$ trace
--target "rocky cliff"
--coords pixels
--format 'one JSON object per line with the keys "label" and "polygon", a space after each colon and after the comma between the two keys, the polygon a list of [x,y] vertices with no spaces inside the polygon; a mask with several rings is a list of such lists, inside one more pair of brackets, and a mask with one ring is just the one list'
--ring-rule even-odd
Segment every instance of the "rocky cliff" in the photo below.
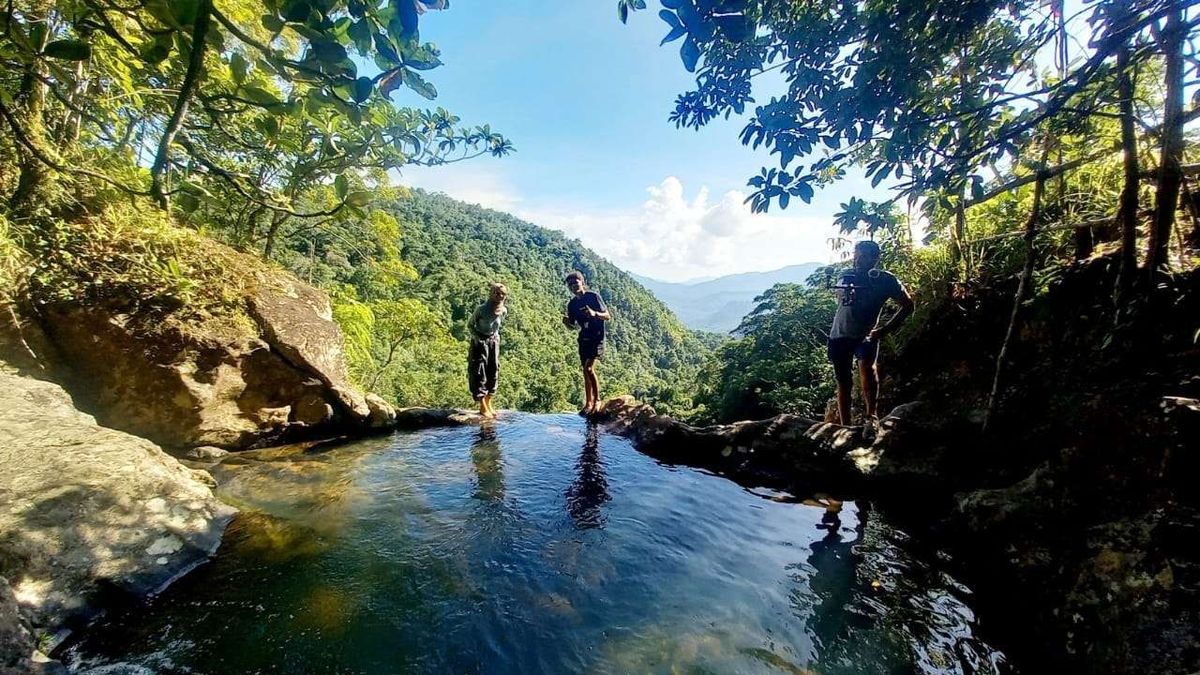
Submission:
{"label": "rocky cliff", "polygon": [[0,342],[9,344],[8,353],[20,352],[26,370],[42,372],[63,384],[79,405],[102,424],[147,438],[170,449],[182,451],[199,446],[239,449],[319,436],[358,432],[391,424],[395,411],[378,397],[362,395],[349,382],[343,351],[343,335],[333,319],[328,296],[287,274],[211,241],[203,241],[205,249],[216,249],[226,265],[239,267],[237,281],[208,292],[223,294],[222,304],[202,315],[191,314],[158,293],[98,292],[91,296],[43,299],[33,287],[30,300],[20,303],[0,328]]}

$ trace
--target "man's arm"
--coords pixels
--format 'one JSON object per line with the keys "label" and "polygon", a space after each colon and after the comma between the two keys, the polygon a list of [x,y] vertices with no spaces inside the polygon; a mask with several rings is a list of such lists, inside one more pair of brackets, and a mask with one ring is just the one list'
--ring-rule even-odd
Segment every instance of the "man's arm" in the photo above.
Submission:
{"label": "man's arm", "polygon": [[611,315],[608,311],[606,306],[602,299],[598,294],[595,296],[600,310],[596,310],[589,307],[586,309],[590,318],[599,319],[603,321],[607,321],[611,319]]}
{"label": "man's arm", "polygon": [[872,340],[877,340],[894,332],[913,312],[915,308],[915,304],[912,298],[905,289],[901,288],[899,294],[892,298],[900,307],[899,311],[895,314],[882,326],[872,330],[868,337]]}

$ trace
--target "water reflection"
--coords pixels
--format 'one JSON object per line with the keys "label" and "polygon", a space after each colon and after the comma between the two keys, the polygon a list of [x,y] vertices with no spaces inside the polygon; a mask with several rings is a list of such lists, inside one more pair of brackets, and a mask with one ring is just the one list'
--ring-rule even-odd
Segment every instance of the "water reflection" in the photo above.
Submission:
{"label": "water reflection", "polygon": [[101,620],[65,656],[77,672],[236,675],[271,672],[292,673],[778,673],[831,675],[1001,673],[1002,657],[974,635],[969,592],[946,574],[944,559],[910,541],[885,508],[819,498],[806,507],[781,494],[753,494],[732,483],[691,469],[664,466],[573,416],[544,417],[513,414],[482,428],[459,427],[375,438],[319,451],[266,451],[234,456],[216,470],[223,494],[245,508],[215,559],[150,603]]}
{"label": "water reflection", "polygon": [[907,536],[882,520],[867,501],[853,502],[850,509],[834,499],[821,498],[804,502],[825,509],[816,527],[825,534],[811,544],[805,573],[808,595],[793,610],[806,617],[806,627],[812,644],[811,667],[823,675],[902,672],[995,674],[1003,670],[1003,655],[990,649],[973,634],[975,617],[955,592],[961,588],[952,578],[913,557]]}
{"label": "water reflection", "polygon": [[505,495],[505,482],[503,470],[503,460],[500,450],[500,444],[493,424],[485,423],[480,428],[479,433],[471,449],[471,457],[476,476],[476,487],[473,497],[490,502],[501,502]]}
{"label": "water reflection", "polygon": [[577,529],[585,529],[602,528],[606,522],[602,506],[611,499],[605,474],[604,464],[599,451],[599,427],[594,423],[589,422],[585,434],[585,441],[575,467],[576,477],[566,492],[567,509]]}
{"label": "water reflection", "polygon": [[[863,539],[869,515],[867,503],[856,503],[856,513],[843,513],[843,502],[829,498],[817,498],[804,503],[824,509],[816,528],[824,532],[823,536],[810,544],[808,587],[814,601],[806,622],[815,653],[815,664],[821,672],[862,672],[865,666],[887,651],[874,641],[862,641],[863,632],[872,629],[870,609],[861,605],[861,600],[871,589],[860,583],[858,573],[862,553],[856,549]],[[843,516],[854,524],[850,527],[843,527]],[[886,663],[879,663],[879,667],[886,667]]]}

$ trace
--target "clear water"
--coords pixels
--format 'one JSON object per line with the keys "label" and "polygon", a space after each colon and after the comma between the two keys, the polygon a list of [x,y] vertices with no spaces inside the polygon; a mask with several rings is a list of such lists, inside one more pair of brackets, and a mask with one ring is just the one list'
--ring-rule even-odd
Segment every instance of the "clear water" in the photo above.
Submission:
{"label": "clear water", "polygon": [[806,503],[778,493],[750,490],[699,470],[661,465],[576,417],[509,414],[490,427],[428,430],[322,449],[257,451],[233,456],[214,470],[221,497],[242,508],[215,559],[151,603],[102,621],[65,655],[74,667],[92,673],[899,673],[920,672],[987,673],[1004,671],[1003,657],[975,635],[970,592],[943,572],[936,553],[913,554],[904,534],[863,503]]}

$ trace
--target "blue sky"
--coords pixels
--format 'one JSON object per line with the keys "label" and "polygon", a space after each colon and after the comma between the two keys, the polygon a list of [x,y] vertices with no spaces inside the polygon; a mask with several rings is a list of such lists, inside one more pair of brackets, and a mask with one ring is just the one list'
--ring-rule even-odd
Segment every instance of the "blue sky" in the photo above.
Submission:
{"label": "blue sky", "polygon": [[[626,269],[663,279],[679,280],[833,259],[827,242],[832,216],[849,196],[871,196],[863,179],[851,179],[820,192],[810,206],[796,201],[782,214],[752,215],[741,202],[746,193],[745,180],[771,159],[740,145],[737,139],[742,120],[717,121],[701,131],[675,129],[666,119],[676,95],[688,88],[692,80],[678,59],[678,43],[658,47],[667,27],[657,16],[657,2],[622,25],[616,18],[615,0],[574,0],[536,3],[525,0],[453,0],[450,10],[423,16],[421,37],[440,46],[445,65],[427,74],[440,92],[436,102],[462,117],[465,123],[488,123],[511,139],[519,152],[505,159],[482,158],[446,167],[407,169],[399,182],[443,192],[460,199],[511,212],[542,226],[562,230]],[[398,105],[420,105],[414,96],[396,95]]]}

